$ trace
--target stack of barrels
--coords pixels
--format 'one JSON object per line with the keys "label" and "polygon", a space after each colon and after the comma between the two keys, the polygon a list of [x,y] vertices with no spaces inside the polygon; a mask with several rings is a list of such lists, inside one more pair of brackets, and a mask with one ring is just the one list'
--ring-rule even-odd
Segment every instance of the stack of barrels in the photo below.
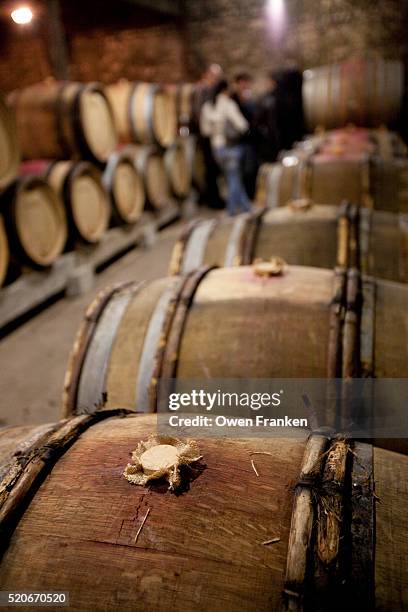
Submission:
{"label": "stack of barrels", "polygon": [[[0,181],[1,197],[0,237],[0,286],[5,279],[8,269],[10,280],[25,267],[43,269],[51,266],[64,250],[72,250],[80,243],[97,244],[111,225],[137,224],[146,208],[158,213],[189,197],[194,186],[200,190],[200,152],[194,137],[180,129],[190,123],[187,101],[177,93],[185,86],[171,88],[149,83],[130,83],[124,80],[107,88],[97,83],[60,83],[51,80],[12,92],[0,106],[2,161]],[[8,254],[8,243],[12,246],[11,263]],[[19,152],[24,160],[19,167]]]}
{"label": "stack of barrels", "polygon": [[159,210],[163,208],[171,198],[182,201],[189,197],[193,187],[201,192],[203,186],[201,180],[202,157],[196,137],[192,135],[192,94],[194,87],[188,83],[178,86],[167,86],[156,84],[131,82],[123,79],[105,89],[112,107],[120,141],[132,156],[143,177],[147,199],[152,207]]}
{"label": "stack of barrels", "polygon": [[[79,609],[134,609],[135,599],[141,609],[167,610],[169,597],[175,609],[286,610],[403,609],[407,604],[408,565],[406,561],[408,448],[407,439],[378,439],[362,442],[326,429],[288,438],[204,438],[199,441],[201,460],[184,473],[183,495],[164,494],[163,483],[132,487],[121,475],[132,450],[155,433],[160,382],[176,379],[297,379],[408,378],[408,230],[404,195],[392,177],[404,177],[405,148],[396,135],[380,130],[347,128],[308,138],[273,167],[260,169],[257,209],[234,218],[195,220],[186,226],[174,248],[169,277],[146,282],[129,282],[104,289],[88,308],[75,340],[65,378],[62,422],[30,430],[16,428],[0,437],[0,460],[3,493],[0,499],[0,525],[5,535],[0,577],[3,589],[23,589],[28,582],[35,591],[70,591],[70,604]],[[124,100],[143,94],[122,82]],[[166,138],[167,130],[157,125],[156,139]],[[183,444],[168,437],[160,442],[164,446]],[[140,129],[141,139],[152,133],[152,125]],[[123,126],[130,134],[129,117],[122,113]],[[143,161],[155,154],[143,148]],[[378,159],[389,169],[379,171]],[[97,588],[89,593],[90,579]],[[319,155],[325,157],[321,172]]]}

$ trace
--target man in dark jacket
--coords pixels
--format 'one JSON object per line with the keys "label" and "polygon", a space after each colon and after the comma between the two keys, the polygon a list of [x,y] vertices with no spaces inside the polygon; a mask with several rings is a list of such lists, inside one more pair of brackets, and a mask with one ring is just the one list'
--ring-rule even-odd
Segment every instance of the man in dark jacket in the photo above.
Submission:
{"label": "man in dark jacket", "polygon": [[244,186],[250,199],[254,199],[256,181],[256,177],[259,165],[255,146],[253,130],[253,123],[257,110],[257,106],[253,96],[252,88],[253,86],[253,79],[250,74],[243,72],[237,74],[233,81],[233,92],[231,96],[238,106],[241,112],[248,122],[250,126],[250,130],[242,139],[242,143],[245,148],[243,159],[243,165],[242,169]]}
{"label": "man in dark jacket", "polygon": [[253,125],[254,136],[258,158],[260,163],[269,162],[274,162],[282,146],[281,134],[279,129],[278,108],[278,85],[273,74],[269,74],[267,79],[268,85],[267,90],[258,102],[258,107],[254,118]]}
{"label": "man in dark jacket", "polygon": [[[204,157],[206,178],[205,183],[206,187],[203,196],[205,203],[214,208],[224,208],[225,205],[220,195],[218,185],[218,179],[220,170],[214,158],[209,138],[201,135],[200,142]],[[223,76],[223,69],[217,64],[211,64],[203,73],[201,78],[196,87],[193,103],[193,113],[194,117],[193,124],[193,130],[199,132],[199,125],[201,110],[204,103],[210,99],[213,93],[214,88]]]}

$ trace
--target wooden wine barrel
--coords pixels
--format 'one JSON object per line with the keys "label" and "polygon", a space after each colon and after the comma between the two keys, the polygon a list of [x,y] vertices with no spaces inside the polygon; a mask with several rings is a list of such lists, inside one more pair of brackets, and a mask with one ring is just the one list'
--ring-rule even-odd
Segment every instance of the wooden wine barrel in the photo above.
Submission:
{"label": "wooden wine barrel", "polygon": [[147,145],[154,144],[164,148],[169,147],[174,141],[177,135],[177,124],[176,97],[164,87],[157,84],[145,83],[134,83],[122,80],[107,88],[107,95],[113,107],[117,126],[122,142],[134,142]]}
{"label": "wooden wine barrel", "polygon": [[132,140],[132,136],[130,126],[129,100],[133,84],[125,79],[121,79],[117,82],[106,86],[105,91],[113,112],[115,124],[118,134],[119,141],[122,143],[130,143]]}
{"label": "wooden wine barrel", "polygon": [[1,200],[1,207],[4,214],[10,249],[13,256],[21,262],[37,268],[49,267],[63,251],[67,238],[67,221],[63,203],[53,188],[41,177],[27,176],[17,180],[3,193]]}
{"label": "wooden wine barrel", "polygon": [[[307,378],[339,376],[348,372],[349,364],[353,363],[353,376],[369,371],[384,377],[403,377],[408,375],[408,286],[386,281],[365,280],[365,295],[376,295],[364,302],[364,337],[371,337],[373,342],[364,341],[365,353],[360,356],[358,346],[342,345],[340,336],[335,335],[344,322],[332,323],[340,314],[338,303],[345,295],[346,280],[343,273],[315,268],[288,266],[281,276],[266,278],[258,275],[257,268],[244,266],[210,271],[204,267],[184,277],[171,277],[146,283],[132,283],[103,292],[90,307],[77,337],[66,376],[64,399],[64,415],[118,406],[132,410],[147,411],[156,409],[157,378],[278,378],[290,377]],[[358,275],[350,273],[347,283],[351,287],[349,292],[358,291]],[[353,305],[344,304],[344,311],[360,307],[360,300]]]}
{"label": "wooden wine barrel", "polygon": [[119,223],[133,224],[140,219],[144,209],[146,197],[142,176],[138,171],[134,162],[134,157],[129,151],[124,150],[114,152],[109,159],[103,175],[103,181],[105,188],[110,196],[113,211],[116,218]]}
{"label": "wooden wine barrel", "polygon": [[315,203],[322,204],[339,205],[342,201],[347,200],[362,206],[393,212],[408,213],[408,160],[403,158],[384,160],[377,158],[371,158],[365,154],[355,153],[344,154],[340,156],[331,154],[318,154],[310,156],[295,151],[284,157],[280,163],[262,165],[258,173],[256,199],[257,203],[262,206],[272,207],[285,205],[291,201],[301,198],[311,199]]}
{"label": "wooden wine barrel", "polygon": [[[168,493],[160,480],[147,488],[130,484],[122,474],[138,442],[146,440],[157,429],[154,415],[125,415],[118,411],[92,416],[86,415],[30,431],[15,428],[3,430],[0,440],[5,449],[1,457],[2,495],[0,502],[0,523],[3,544],[0,571],[1,589],[14,592],[26,590],[28,583],[32,592],[68,591],[70,608],[81,610],[135,610],[135,600],[140,610],[168,610],[169,600],[174,611],[222,609],[230,611],[379,609],[386,610],[404,609],[407,604],[408,563],[404,535],[408,531],[406,487],[401,485],[408,477],[408,457],[365,444],[331,440],[317,434],[310,438],[216,439],[206,438],[199,441],[201,460],[192,464],[186,478],[184,495]],[[251,459],[256,463],[258,476],[251,467]]]}
{"label": "wooden wine barrel", "polygon": [[132,156],[135,165],[138,172],[142,177],[147,201],[151,208],[158,210],[165,208],[171,202],[171,193],[169,179],[166,170],[162,153],[154,147],[150,146],[130,146],[125,149],[126,153]]}
{"label": "wooden wine barrel", "polygon": [[159,85],[147,83],[138,83],[134,85],[130,98],[130,105],[131,127],[134,140],[142,144],[156,144],[164,148],[169,147],[175,140],[177,133],[177,117],[175,105],[175,98]]}
{"label": "wooden wine barrel", "polygon": [[314,205],[301,201],[288,206],[267,210],[259,214],[241,214],[234,218],[224,218],[194,221],[189,224],[174,247],[169,270],[169,274],[187,274],[200,265],[230,266],[250,264],[256,258],[267,260],[274,256],[280,256],[289,264],[331,268],[337,266],[357,266],[366,274],[389,280],[408,283],[408,215],[361,209],[348,205],[337,208],[332,206]]}
{"label": "wooden wine barrel", "polygon": [[85,158],[94,161],[104,163],[117,145],[117,135],[111,108],[101,85],[93,83],[86,84],[74,83],[43,82],[11,93],[7,99],[15,111],[19,141],[23,157],[27,159],[50,158]]}
{"label": "wooden wine barrel", "polygon": [[111,212],[107,193],[102,182],[102,175],[99,169],[89,162],[58,161],[51,164],[46,174],[47,180],[62,198],[65,204],[72,238],[81,240],[87,243],[95,243],[100,240],[108,228]]}
{"label": "wooden wine barrel", "polygon": [[329,128],[342,127],[348,123],[367,127],[371,126],[376,127],[382,124],[388,125],[397,120],[400,112],[404,90],[404,74],[402,61],[378,60],[355,60],[321,67],[305,71],[303,81],[303,97],[305,117],[307,126],[310,132],[318,126]]}
{"label": "wooden wine barrel", "polygon": [[9,260],[9,250],[8,241],[3,219],[0,214],[0,287],[1,287],[6,277],[8,268]]}
{"label": "wooden wine barrel", "polygon": [[[326,131],[321,131],[305,138],[296,145],[296,150],[301,149],[309,154],[324,153],[332,155],[336,155],[340,157],[346,153],[363,154],[374,155],[384,160],[389,160],[395,157],[407,157],[407,148],[405,144],[397,133],[389,130],[385,126],[381,126],[377,129],[358,128],[354,126],[348,126],[344,128]],[[286,151],[281,157],[285,157]]]}
{"label": "wooden wine barrel", "polygon": [[193,177],[193,166],[194,160],[191,159],[192,152],[191,145],[186,138],[179,137],[176,141],[166,152],[164,156],[164,160],[168,176],[171,189],[175,197],[182,199],[186,198],[189,194],[191,190]]}
{"label": "wooden wine barrel", "polygon": [[15,121],[14,115],[6,103],[3,97],[0,95],[0,191],[5,189],[16,177],[17,175],[20,158]]}

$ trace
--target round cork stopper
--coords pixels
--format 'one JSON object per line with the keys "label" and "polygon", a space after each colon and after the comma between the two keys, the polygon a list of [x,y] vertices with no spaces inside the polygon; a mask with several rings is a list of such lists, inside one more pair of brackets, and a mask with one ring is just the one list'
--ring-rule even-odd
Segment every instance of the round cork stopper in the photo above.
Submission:
{"label": "round cork stopper", "polygon": [[178,463],[178,454],[177,449],[173,446],[165,444],[161,444],[150,448],[141,455],[140,460],[144,473],[150,473],[168,470]]}

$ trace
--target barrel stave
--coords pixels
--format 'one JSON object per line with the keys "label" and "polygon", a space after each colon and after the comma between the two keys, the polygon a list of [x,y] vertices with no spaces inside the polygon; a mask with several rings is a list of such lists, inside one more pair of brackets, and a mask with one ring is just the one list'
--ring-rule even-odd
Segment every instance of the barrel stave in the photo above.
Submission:
{"label": "barrel stave", "polygon": [[[37,481],[30,490],[28,507],[23,507],[15,529],[9,527],[0,567],[0,581],[4,590],[25,590],[28,583],[33,591],[69,591],[71,609],[133,610],[135,598],[143,609],[166,610],[170,599],[174,610],[217,609],[221,597],[223,610],[281,610],[294,497],[304,469],[305,438],[221,439],[204,439],[199,442],[203,460],[191,468],[188,490],[182,495],[164,494],[159,482],[147,488],[129,485],[122,473],[137,442],[146,438],[157,428],[154,415],[129,415],[123,418],[108,418],[75,435],[55,464],[49,464],[41,482]],[[375,577],[375,606],[379,609],[396,609],[407,604],[408,565],[404,534],[408,528],[405,509],[408,502],[406,487],[400,485],[407,480],[408,457],[364,445],[367,455],[373,454],[373,480],[381,503],[373,503],[375,514],[373,548],[369,553],[373,559],[361,579],[366,589],[372,569]],[[345,588],[343,605],[353,605],[358,594]],[[259,476],[252,471],[250,459],[253,452],[262,453],[255,458]],[[346,533],[350,528],[350,516],[346,512],[341,524]],[[308,545],[309,561],[316,560],[312,547]],[[354,508],[365,502],[357,495],[354,499]],[[148,516],[137,538],[138,529],[149,510]],[[322,492],[309,483],[318,497]],[[346,496],[351,483],[346,479]],[[275,544],[263,544],[273,539]]]}

